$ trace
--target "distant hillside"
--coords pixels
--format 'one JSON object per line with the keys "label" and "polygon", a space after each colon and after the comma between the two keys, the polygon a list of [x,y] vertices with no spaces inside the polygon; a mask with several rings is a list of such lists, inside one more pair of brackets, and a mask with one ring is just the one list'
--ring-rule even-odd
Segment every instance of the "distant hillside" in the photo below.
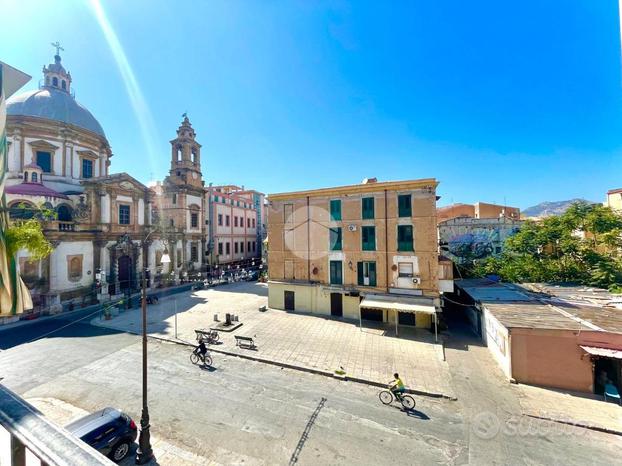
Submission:
{"label": "distant hillside", "polygon": [[592,204],[593,202],[582,199],[571,199],[571,200],[551,202],[546,201],[534,206],[528,208],[521,211],[521,217],[545,217],[549,216],[560,215],[566,211],[574,202],[586,202]]}

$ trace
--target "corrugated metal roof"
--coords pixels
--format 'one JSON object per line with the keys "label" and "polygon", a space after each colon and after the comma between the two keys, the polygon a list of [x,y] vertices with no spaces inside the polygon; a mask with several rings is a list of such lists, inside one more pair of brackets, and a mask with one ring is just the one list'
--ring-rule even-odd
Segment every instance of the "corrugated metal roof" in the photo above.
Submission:
{"label": "corrugated metal roof", "polygon": [[622,310],[614,308],[600,306],[589,303],[582,304],[559,297],[553,302],[548,294],[541,294],[517,284],[504,284],[485,279],[456,280],[456,285],[493,314],[502,325],[509,328],[530,328],[572,330],[598,330],[616,333],[622,333]]}

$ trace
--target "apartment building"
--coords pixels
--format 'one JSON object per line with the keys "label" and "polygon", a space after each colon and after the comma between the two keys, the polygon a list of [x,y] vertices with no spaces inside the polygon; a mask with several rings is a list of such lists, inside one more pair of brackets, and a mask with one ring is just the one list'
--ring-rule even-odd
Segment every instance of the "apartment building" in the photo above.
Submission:
{"label": "apartment building", "polygon": [[257,211],[257,205],[262,207],[264,195],[256,191],[249,190],[233,185],[214,186],[210,185],[206,192],[207,215],[209,227],[209,262],[212,267],[222,264],[245,264],[261,257],[261,241],[262,227],[259,223],[262,213]]}
{"label": "apartment building", "polygon": [[389,182],[377,182],[372,179],[358,185],[268,195],[269,281],[269,304],[272,308],[378,321],[429,328],[439,306],[439,277],[439,265],[436,216],[436,179]]}
{"label": "apartment building", "polygon": [[466,217],[480,219],[487,219],[504,218],[520,220],[520,208],[480,202],[473,204],[468,204],[458,203],[449,205],[444,207],[438,208],[437,215],[439,222],[456,218],[461,218]]}

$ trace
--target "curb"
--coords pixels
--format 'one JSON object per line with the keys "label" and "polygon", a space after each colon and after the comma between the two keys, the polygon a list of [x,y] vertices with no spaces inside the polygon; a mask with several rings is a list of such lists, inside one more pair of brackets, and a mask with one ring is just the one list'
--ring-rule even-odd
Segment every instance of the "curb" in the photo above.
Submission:
{"label": "curb", "polygon": [[535,415],[531,414],[525,414],[526,416],[537,419],[550,421],[562,424],[578,427],[610,434],[615,435],[622,436],[622,431],[614,429],[607,428],[581,422],[575,422],[556,419],[548,417]]}
{"label": "curb", "polygon": [[[260,358],[255,356],[236,353],[224,350],[216,349],[211,346],[209,351],[227,355],[281,367],[343,380],[382,388],[386,388],[386,384],[356,377],[341,376],[328,371],[301,366]],[[453,401],[457,401],[457,397],[440,393],[411,389],[406,388],[406,393],[435,398],[441,398]],[[177,339],[178,340],[158,336],[148,335],[148,338],[190,347],[197,346],[192,343]],[[142,335],[142,333],[128,330],[124,330],[128,333],[136,335]]]}
{"label": "curb", "polygon": [[[25,326],[58,318],[64,318],[81,313],[87,313],[95,311],[101,311],[103,306],[108,303],[98,303],[69,311],[62,311],[58,313],[43,316],[30,320],[21,320],[8,324],[0,325],[0,332],[7,331]],[[164,298],[172,296],[176,294],[185,292],[192,288],[192,284],[185,284],[163,289],[159,289],[152,293],[160,298]],[[135,293],[131,295],[131,299],[139,298],[139,304],[141,295],[140,293]]]}

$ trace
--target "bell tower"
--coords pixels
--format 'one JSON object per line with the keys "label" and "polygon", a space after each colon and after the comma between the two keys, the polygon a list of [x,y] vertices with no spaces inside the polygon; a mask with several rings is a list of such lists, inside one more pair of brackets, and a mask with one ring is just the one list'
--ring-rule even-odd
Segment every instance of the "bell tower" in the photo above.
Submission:
{"label": "bell tower", "polygon": [[184,119],[177,130],[177,138],[170,141],[172,150],[171,155],[171,167],[169,175],[169,180],[175,184],[187,185],[195,187],[202,187],[203,183],[200,165],[200,151],[201,145],[194,140],[196,135],[186,114],[183,114]]}

